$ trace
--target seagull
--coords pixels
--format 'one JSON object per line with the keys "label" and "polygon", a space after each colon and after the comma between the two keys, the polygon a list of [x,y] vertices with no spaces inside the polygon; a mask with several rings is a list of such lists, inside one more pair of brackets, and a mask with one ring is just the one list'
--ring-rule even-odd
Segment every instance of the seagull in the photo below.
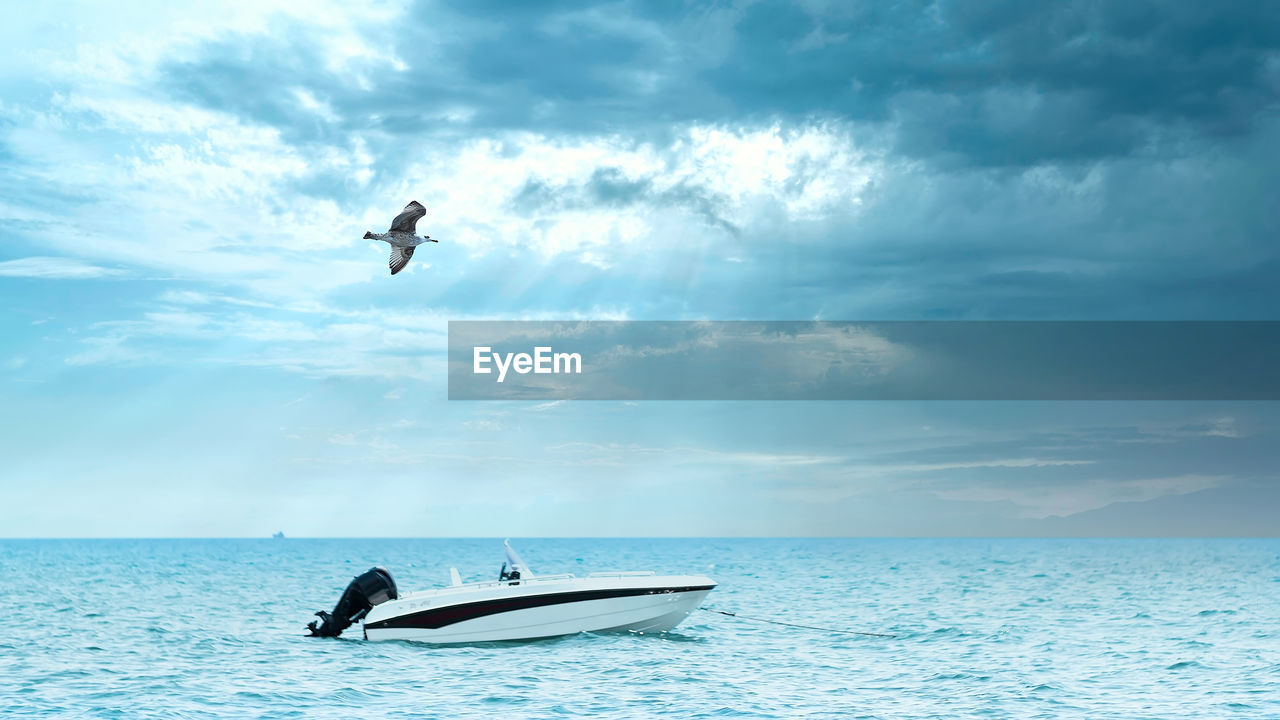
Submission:
{"label": "seagull", "polygon": [[363,238],[388,242],[391,246],[391,253],[389,263],[391,275],[395,275],[406,266],[414,253],[415,247],[425,242],[439,242],[427,236],[419,236],[415,234],[416,223],[420,218],[424,217],[427,211],[423,205],[416,201],[410,201],[394,220],[388,232],[375,234],[367,230]]}

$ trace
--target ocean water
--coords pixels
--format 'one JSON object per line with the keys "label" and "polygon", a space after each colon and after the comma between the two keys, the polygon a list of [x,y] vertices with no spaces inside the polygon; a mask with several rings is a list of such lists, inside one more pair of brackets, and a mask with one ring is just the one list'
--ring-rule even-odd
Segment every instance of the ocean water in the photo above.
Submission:
{"label": "ocean water", "polygon": [[706,606],[787,622],[895,634],[884,638],[802,630],[698,612],[666,636],[602,635],[455,647],[363,642],[357,625],[338,640],[309,639],[301,631],[315,610],[330,609],[351,577],[376,563],[387,566],[405,591],[445,584],[452,564],[469,580],[495,577],[502,559],[501,540],[0,540],[0,717],[147,717],[606,717],[1280,718],[1280,540],[729,540],[537,539],[512,541],[535,571],[546,573],[622,569],[707,573],[720,583]]}

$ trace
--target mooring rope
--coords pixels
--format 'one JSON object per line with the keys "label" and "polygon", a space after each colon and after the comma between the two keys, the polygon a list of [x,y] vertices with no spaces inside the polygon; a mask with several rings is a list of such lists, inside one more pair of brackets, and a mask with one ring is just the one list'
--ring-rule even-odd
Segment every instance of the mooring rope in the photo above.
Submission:
{"label": "mooring rope", "polygon": [[741,620],[766,623],[818,631],[885,638],[896,638],[897,635],[848,630],[791,623],[756,617],[744,616],[734,612],[718,610],[704,607],[700,607],[699,609],[709,612],[723,615]]}

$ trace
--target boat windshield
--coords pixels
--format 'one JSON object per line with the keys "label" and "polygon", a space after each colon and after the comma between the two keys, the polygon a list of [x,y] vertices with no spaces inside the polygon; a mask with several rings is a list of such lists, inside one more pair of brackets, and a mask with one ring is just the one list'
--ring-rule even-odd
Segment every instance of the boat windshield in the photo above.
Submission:
{"label": "boat windshield", "polygon": [[504,542],[504,548],[506,555],[506,562],[500,575],[500,579],[508,579],[533,578],[534,574],[523,560],[510,545],[509,540]]}

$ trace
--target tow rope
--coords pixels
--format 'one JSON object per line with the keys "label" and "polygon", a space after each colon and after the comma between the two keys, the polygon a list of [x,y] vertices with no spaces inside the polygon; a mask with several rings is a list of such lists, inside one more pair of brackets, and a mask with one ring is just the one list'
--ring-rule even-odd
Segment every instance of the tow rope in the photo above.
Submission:
{"label": "tow rope", "polygon": [[818,631],[866,636],[884,638],[897,638],[892,634],[876,633],[815,626],[784,622],[770,619],[740,615],[734,612],[718,610],[704,607],[698,609],[713,613],[718,614],[746,621],[766,623],[784,626]]}

